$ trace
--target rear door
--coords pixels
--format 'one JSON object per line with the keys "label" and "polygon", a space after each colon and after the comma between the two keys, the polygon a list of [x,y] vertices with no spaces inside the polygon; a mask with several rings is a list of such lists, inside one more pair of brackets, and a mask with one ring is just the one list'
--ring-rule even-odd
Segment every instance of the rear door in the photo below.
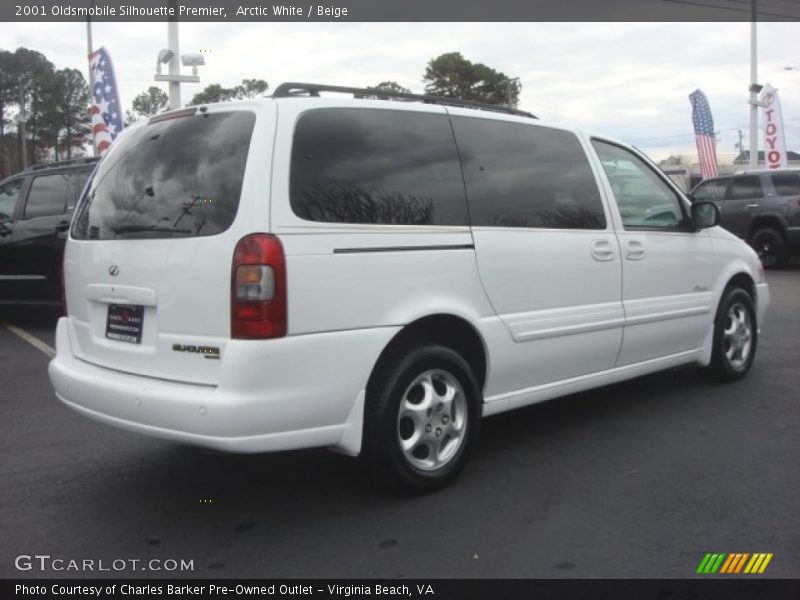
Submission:
{"label": "rear door", "polygon": [[493,376],[508,389],[521,389],[613,368],[621,344],[624,319],[621,301],[621,267],[618,243],[600,195],[594,174],[578,136],[569,131],[535,125],[528,119],[483,119],[449,108],[462,161],[480,277],[494,309],[504,323],[514,344],[508,355],[494,361]]}
{"label": "rear door", "polygon": [[749,238],[751,221],[760,212],[764,199],[764,192],[761,177],[757,175],[739,175],[733,177],[728,187],[725,199],[721,204],[722,220],[721,224],[725,228],[745,240]]}
{"label": "rear door", "polygon": [[123,133],[97,167],[74,217],[65,259],[67,302],[73,352],[83,360],[123,371],[160,378],[206,384],[216,384],[230,333],[231,261],[237,241],[250,232],[268,230],[268,188],[275,115],[273,102],[256,102],[230,107],[210,107],[204,111],[185,110],[167,114]]}

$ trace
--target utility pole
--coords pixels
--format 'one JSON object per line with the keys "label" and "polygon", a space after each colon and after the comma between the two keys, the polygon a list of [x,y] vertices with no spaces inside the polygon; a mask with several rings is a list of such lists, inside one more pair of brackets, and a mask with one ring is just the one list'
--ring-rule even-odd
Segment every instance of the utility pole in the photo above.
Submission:
{"label": "utility pole", "polygon": [[756,9],[757,0],[751,0],[751,41],[750,64],[750,96],[749,100],[750,108],[750,150],[749,165],[750,169],[756,169],[758,164],[758,113],[757,96],[759,87],[757,83],[757,7]]}
{"label": "utility pole", "polygon": [[739,141],[738,142],[737,147],[739,150],[740,155],[742,155],[743,151],[743,133],[741,129],[738,130],[738,137]]}

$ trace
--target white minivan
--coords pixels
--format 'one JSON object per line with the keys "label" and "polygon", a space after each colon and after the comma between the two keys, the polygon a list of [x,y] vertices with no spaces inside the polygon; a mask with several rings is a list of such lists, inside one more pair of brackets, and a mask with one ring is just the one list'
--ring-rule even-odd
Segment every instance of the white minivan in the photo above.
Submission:
{"label": "white minivan", "polygon": [[59,320],[50,376],[58,398],[81,414],[134,432],[230,452],[259,452],[323,446],[362,457],[376,475],[406,490],[427,491],[444,485],[462,469],[477,439],[481,417],[679,365],[700,364],[721,380],[737,380],[749,372],[769,297],[761,263],[749,246],[717,225],[719,210],[711,203],[691,203],[644,155],[612,139],[542,122],[522,111],[449,99],[399,94],[383,98],[373,90],[284,83],[268,98],[165,112],[123,133],[97,167],[74,215],[64,261],[66,315]]}

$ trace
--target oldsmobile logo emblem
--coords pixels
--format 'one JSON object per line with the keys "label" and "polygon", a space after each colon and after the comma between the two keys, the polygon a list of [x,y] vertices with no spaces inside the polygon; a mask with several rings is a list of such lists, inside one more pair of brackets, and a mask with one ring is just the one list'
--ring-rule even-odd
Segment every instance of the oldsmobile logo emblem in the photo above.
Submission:
{"label": "oldsmobile logo emblem", "polygon": [[118,265],[112,264],[108,269],[108,273],[112,276],[117,276],[119,273],[119,269]]}

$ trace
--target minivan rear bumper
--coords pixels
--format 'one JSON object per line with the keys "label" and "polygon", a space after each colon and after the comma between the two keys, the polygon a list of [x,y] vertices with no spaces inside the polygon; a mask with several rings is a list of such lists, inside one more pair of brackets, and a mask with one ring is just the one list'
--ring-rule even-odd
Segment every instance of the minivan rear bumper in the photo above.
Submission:
{"label": "minivan rear bumper", "polygon": [[332,446],[352,455],[359,452],[363,393],[373,362],[397,330],[393,327],[289,337],[272,340],[233,340],[225,346],[220,384],[213,386],[152,378],[128,373],[95,365],[74,357],[70,344],[68,318],[61,318],[58,324],[56,338],[56,356],[50,363],[49,372],[57,397],[69,407],[93,419],[140,434],[231,452],[260,452],[324,446]]}

